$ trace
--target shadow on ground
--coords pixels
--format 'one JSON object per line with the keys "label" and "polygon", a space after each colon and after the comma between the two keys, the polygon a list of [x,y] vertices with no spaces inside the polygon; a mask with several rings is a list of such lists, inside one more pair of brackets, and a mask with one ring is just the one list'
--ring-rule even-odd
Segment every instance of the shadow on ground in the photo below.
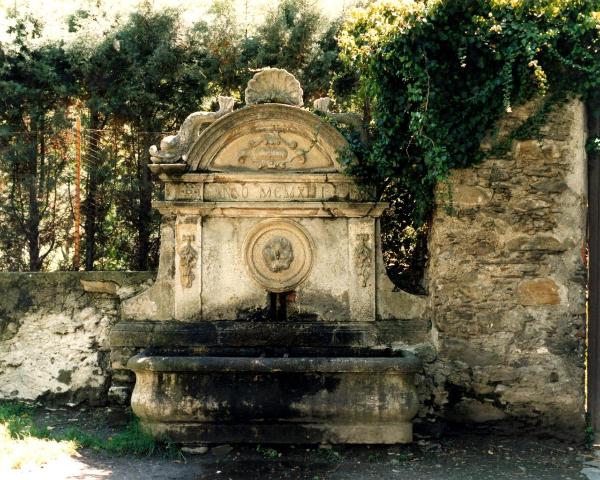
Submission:
{"label": "shadow on ground", "polygon": [[[376,480],[399,479],[432,480],[571,479],[587,479],[581,473],[584,461],[594,456],[580,447],[559,442],[555,440],[520,437],[505,437],[489,434],[468,433],[446,434],[440,439],[430,436],[418,436],[412,445],[376,446],[291,446],[271,445],[213,446],[205,454],[159,455],[141,457],[110,455],[103,451],[81,448],[77,456],[62,458],[44,465],[0,472],[1,479],[85,479],[146,480],[150,479],[207,480],[336,480],[345,479]],[[62,423],[76,425],[110,435],[115,431],[110,425],[116,419],[111,413],[98,409],[75,409],[68,411],[38,411],[38,420],[59,430]]]}
{"label": "shadow on ground", "polygon": [[409,446],[335,446],[325,449],[312,446],[262,446],[257,450],[256,446],[221,446],[203,455],[187,455],[183,458],[171,459],[149,457],[112,457],[83,450],[79,458],[71,458],[71,464],[46,465],[42,468],[15,473],[13,478],[35,479],[39,478],[144,480],[148,479],[219,480],[329,480],[350,479],[373,480],[400,479],[434,480],[563,479],[586,479],[580,472],[586,452],[550,440],[509,438],[475,435],[464,435],[460,437],[447,437],[438,441],[422,439]]}

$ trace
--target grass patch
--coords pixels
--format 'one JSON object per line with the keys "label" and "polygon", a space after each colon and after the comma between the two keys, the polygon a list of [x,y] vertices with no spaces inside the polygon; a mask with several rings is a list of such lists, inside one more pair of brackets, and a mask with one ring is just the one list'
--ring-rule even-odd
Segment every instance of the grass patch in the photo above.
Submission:
{"label": "grass patch", "polygon": [[282,454],[276,450],[272,448],[267,448],[263,447],[259,444],[256,448],[256,451],[260,454],[266,459],[271,460],[275,460],[282,456]]}
{"label": "grass patch", "polygon": [[19,469],[27,465],[40,465],[48,463],[64,456],[70,456],[76,453],[76,446],[74,442],[70,441],[59,441],[48,439],[42,439],[27,435],[22,437],[16,438],[11,435],[8,427],[4,424],[0,424],[0,472],[4,472],[8,470]]}
{"label": "grass patch", "polygon": [[159,453],[170,454],[172,450],[176,450],[169,442],[156,440],[147,433],[141,428],[136,418],[122,431],[105,439],[91,434],[76,427],[72,427],[58,434],[50,434],[51,437],[62,440],[72,441],[80,448],[88,448],[98,452],[102,451],[108,453],[121,456],[130,454],[137,456],[148,456]]}
{"label": "grass patch", "polygon": [[133,417],[129,424],[123,430],[105,438],[77,427],[73,427],[60,431],[54,431],[44,426],[39,426],[34,422],[35,408],[26,404],[15,402],[1,402],[0,407],[0,465],[11,468],[18,468],[27,463],[43,464],[53,460],[64,454],[72,455],[80,448],[85,448],[114,455],[124,455],[147,456],[158,454],[173,457],[181,456],[180,452],[169,439],[156,440],[142,429],[137,419]]}
{"label": "grass patch", "polygon": [[318,455],[326,461],[330,463],[338,463],[343,461],[343,456],[337,451],[333,448],[318,448],[317,451]]}
{"label": "grass patch", "polygon": [[72,456],[76,451],[77,445],[74,441],[51,439],[47,429],[39,429],[32,422],[32,408],[25,405],[11,402],[0,404],[0,472],[12,469],[19,469],[26,465],[41,465],[58,459],[63,456]]}

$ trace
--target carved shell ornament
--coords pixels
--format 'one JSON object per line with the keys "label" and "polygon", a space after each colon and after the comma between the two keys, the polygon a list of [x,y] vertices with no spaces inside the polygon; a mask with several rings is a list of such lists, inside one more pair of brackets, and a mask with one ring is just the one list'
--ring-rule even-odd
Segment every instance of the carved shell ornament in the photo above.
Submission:
{"label": "carved shell ornament", "polygon": [[246,104],[250,105],[264,103],[281,103],[301,107],[303,104],[303,91],[299,82],[295,77],[284,69],[272,68],[266,68],[256,73],[249,82],[245,91],[245,96]]}

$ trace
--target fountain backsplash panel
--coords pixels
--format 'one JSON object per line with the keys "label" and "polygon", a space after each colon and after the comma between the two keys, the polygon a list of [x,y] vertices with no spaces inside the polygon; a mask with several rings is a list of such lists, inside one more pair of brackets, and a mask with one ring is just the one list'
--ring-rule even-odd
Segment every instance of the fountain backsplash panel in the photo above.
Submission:
{"label": "fountain backsplash panel", "polygon": [[418,406],[413,380],[420,362],[408,352],[374,349],[372,338],[377,335],[377,320],[389,320],[391,287],[384,270],[379,239],[379,218],[387,204],[375,201],[344,174],[337,156],[348,144],[328,120],[327,102],[315,102],[323,110],[320,116],[301,108],[302,90],[296,79],[285,70],[267,69],[255,74],[246,92],[247,106],[234,111],[232,99],[221,96],[219,112],[196,112],[186,119],[177,135],[164,138],[159,148],[151,147],[152,171],[165,185],[165,200],[153,203],[162,215],[160,264],[156,282],[148,290],[123,303],[123,321],[113,329],[112,346],[140,353],[130,359],[126,367],[135,372],[137,379],[131,402],[143,425],[155,435],[167,435],[179,443],[262,442],[394,443],[411,441],[411,420]]}

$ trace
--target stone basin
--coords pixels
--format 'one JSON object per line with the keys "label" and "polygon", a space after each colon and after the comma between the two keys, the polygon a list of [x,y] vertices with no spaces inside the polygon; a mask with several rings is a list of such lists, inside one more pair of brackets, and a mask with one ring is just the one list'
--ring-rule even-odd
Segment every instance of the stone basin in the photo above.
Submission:
{"label": "stone basin", "polygon": [[139,417],[143,427],[156,437],[164,436],[179,444],[220,443],[407,443],[412,441],[412,420],[418,409],[418,400],[413,376],[420,368],[420,362],[411,352],[401,351],[356,349],[338,350],[335,356],[326,356],[321,350],[312,355],[306,349],[265,356],[229,352],[204,354],[191,351],[153,351],[149,349],[131,358],[126,366],[135,372],[137,378],[131,401],[134,413]]}

